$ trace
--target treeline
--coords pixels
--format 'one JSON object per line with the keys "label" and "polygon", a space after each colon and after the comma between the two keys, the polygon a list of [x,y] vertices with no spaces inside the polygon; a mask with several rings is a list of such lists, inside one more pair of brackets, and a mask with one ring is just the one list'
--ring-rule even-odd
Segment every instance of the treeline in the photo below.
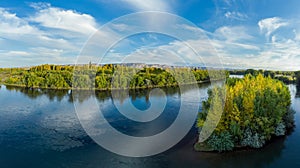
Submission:
{"label": "treeline", "polygon": [[[172,68],[148,67],[134,67],[130,66],[109,64],[100,66],[89,64],[76,66],[46,65],[42,65],[28,68],[4,69],[0,69],[2,83],[9,85],[23,86],[29,88],[42,88],[65,89],[75,88],[84,89],[96,89],[103,90],[133,88],[146,88],[168,86],[174,86],[191,83],[196,81],[201,82],[208,81],[210,78],[207,70],[201,69],[196,69],[181,67]],[[213,70],[215,75],[221,70]],[[219,78],[223,78],[221,74]],[[214,78],[215,80],[218,76]]]}
{"label": "treeline", "polygon": [[264,77],[270,77],[274,79],[277,79],[285,83],[285,84],[289,84],[296,83],[296,82],[298,78],[299,80],[300,76],[297,77],[297,74],[299,74],[299,71],[280,71],[262,70],[263,69],[257,70],[251,69],[249,69],[245,70],[231,70],[228,72],[232,75],[244,75],[251,74],[252,76],[256,76],[263,73]]}
{"label": "treeline", "polygon": [[[236,147],[243,147],[260,148],[273,137],[285,135],[288,129],[294,126],[294,111],[290,109],[291,103],[290,93],[288,87],[280,81],[272,79],[271,77],[264,77],[260,74],[256,76],[247,75],[242,79],[229,79],[225,87],[227,88],[216,87],[209,91],[209,96],[208,100],[203,102],[203,111],[199,115],[197,125],[201,131],[206,119],[215,120],[215,115],[208,115],[209,113],[214,114],[218,113],[220,109],[223,111],[220,121],[210,137],[205,142],[196,144],[194,149],[202,151],[227,151],[232,150]],[[222,106],[223,102],[225,105],[223,110]],[[226,90],[226,99],[224,94]]]}

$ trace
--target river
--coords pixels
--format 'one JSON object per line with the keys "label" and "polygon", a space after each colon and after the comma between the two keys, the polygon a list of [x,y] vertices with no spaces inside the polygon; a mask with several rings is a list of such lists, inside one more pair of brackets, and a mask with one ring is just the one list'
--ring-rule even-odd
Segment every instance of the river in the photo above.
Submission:
{"label": "river", "polygon": [[[50,168],[66,167],[79,168],[87,167],[91,168],[98,167],[105,167],[140,168],[147,167],[151,168],[156,167],[250,167],[300,167],[300,161],[299,157],[300,147],[300,140],[299,127],[297,127],[300,123],[300,98],[296,96],[296,89],[295,85],[289,85],[292,101],[292,106],[296,112],[295,116],[296,126],[294,130],[287,136],[276,139],[261,149],[223,153],[199,153],[192,150],[197,137],[197,130],[194,126],[189,132],[177,145],[162,153],[154,156],[141,158],[133,158],[121,156],[108,151],[96,144],[85,132],[81,126],[74,109],[73,101],[85,101],[94,95],[87,94],[74,100],[72,96],[72,92],[67,90],[54,90],[28,89],[11,87],[7,87],[2,85],[0,89],[0,168],[25,167],[29,167],[33,168],[37,167]],[[115,106],[116,103],[126,107],[130,101],[137,108],[141,110],[147,109],[151,104],[149,101],[149,90],[129,91],[130,98],[120,96],[113,100],[110,92],[100,91],[95,93],[96,99],[107,119],[113,127],[126,134],[137,136],[146,136],[155,134],[160,132],[172,124],[177,115],[180,104],[180,98],[181,94],[178,88],[164,88],[167,98],[167,104],[162,114],[154,121],[149,123],[143,124],[126,119],[119,113]],[[207,98],[207,89],[211,86],[207,84],[203,84],[199,86],[201,97],[199,103]],[[183,91],[192,94],[196,91],[192,89]],[[152,98],[160,101],[161,98],[156,96]],[[189,109],[184,109],[188,112]]]}

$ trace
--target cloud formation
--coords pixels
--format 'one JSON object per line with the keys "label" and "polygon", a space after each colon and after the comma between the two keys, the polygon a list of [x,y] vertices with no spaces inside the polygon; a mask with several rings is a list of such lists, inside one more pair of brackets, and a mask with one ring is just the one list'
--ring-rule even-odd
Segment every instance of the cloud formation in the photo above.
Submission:
{"label": "cloud formation", "polygon": [[86,34],[88,35],[95,32],[96,31],[98,26],[94,18],[90,15],[86,14],[82,14],[73,10],[67,10],[55,7],[53,7],[49,4],[40,3],[36,3],[31,5],[33,7],[38,11],[33,16],[29,18],[29,21],[38,23],[39,24],[44,27],[58,29],[75,32],[78,33]]}
{"label": "cloud formation", "polygon": [[72,10],[65,10],[60,8],[52,7],[51,5],[43,3],[30,4],[35,10],[33,15],[26,17],[20,17],[15,13],[12,12],[8,9],[0,8],[0,46],[0,55],[1,65],[10,67],[13,66],[25,66],[49,63],[74,63],[76,57],[80,49],[91,33],[95,32],[98,25],[93,17],[86,14],[82,14]]}
{"label": "cloud formation", "polygon": [[268,18],[260,20],[258,23],[258,25],[260,29],[260,31],[266,35],[267,39],[269,39],[270,35],[275,31],[281,27],[289,25],[288,24],[288,22],[287,22],[282,19],[278,17],[271,17],[273,18]]}
{"label": "cloud formation", "polygon": [[[167,63],[171,60],[175,64],[179,62],[174,59],[174,55],[180,55],[188,59],[192,59],[194,54],[185,44],[190,43],[196,46],[205,54],[214,53],[205,46],[209,45],[213,46],[218,55],[222,57],[225,67],[282,69],[289,70],[297,70],[300,65],[300,35],[299,22],[288,18],[283,18],[279,16],[268,18],[256,18],[246,23],[241,21],[251,19],[252,14],[238,12],[236,8],[229,8],[230,4],[232,5],[234,1],[229,0],[224,2],[227,6],[220,12],[223,20],[229,21],[230,24],[220,21],[220,25],[205,31],[209,39],[205,40],[201,39],[188,39],[184,41],[175,41],[162,42],[157,45],[151,45],[152,48],[134,48],[137,41],[128,38],[120,51],[116,52],[111,52],[112,59],[121,60],[126,56],[130,56],[132,61],[142,55],[148,56],[147,61],[161,63]],[[25,66],[49,63],[63,64],[74,63],[78,54],[89,36],[95,32],[100,25],[98,21],[102,18],[86,13],[82,13],[73,9],[65,9],[61,7],[56,7],[46,3],[31,3],[31,12],[21,14],[8,8],[0,8],[0,65],[9,67],[14,66]],[[129,8],[135,11],[172,11],[171,2],[158,0],[149,1],[129,0],[122,0],[121,4],[127,9]],[[117,39],[119,33],[124,32],[133,25],[138,25],[133,21],[122,24],[113,24],[110,30],[103,32],[98,32],[101,36],[103,41],[102,46],[106,41]],[[160,26],[171,24],[168,21],[160,18],[144,18],[146,25],[156,25]],[[173,25],[178,26],[178,30],[187,29],[194,32],[194,27],[189,27],[186,25]],[[215,59],[219,58],[215,55],[210,55],[208,61],[212,66]],[[95,60],[91,53],[86,62]],[[158,37],[153,37],[153,41],[160,41]],[[218,22],[218,19],[211,22]],[[116,49],[112,48],[111,51]]]}
{"label": "cloud formation", "polygon": [[5,9],[4,8],[0,8],[0,24],[1,30],[0,28],[1,37],[6,37],[10,35],[14,35],[31,34],[35,34],[39,32],[39,31],[37,28],[30,25],[29,24],[26,20],[19,18],[15,13],[11,13]]}

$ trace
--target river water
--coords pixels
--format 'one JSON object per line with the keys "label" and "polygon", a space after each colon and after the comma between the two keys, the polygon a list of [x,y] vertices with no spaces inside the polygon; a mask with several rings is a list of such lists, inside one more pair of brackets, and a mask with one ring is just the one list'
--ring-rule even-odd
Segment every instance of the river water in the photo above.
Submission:
{"label": "river water", "polygon": [[[197,129],[193,126],[188,134],[176,145],[170,149],[160,154],[154,156],[141,158],[133,158],[121,156],[108,151],[96,144],[85,132],[81,126],[74,109],[73,101],[79,101],[83,102],[95,95],[82,94],[86,96],[75,98],[72,97],[72,92],[67,90],[45,90],[35,89],[35,90],[11,87],[1,86],[0,93],[0,168],[25,167],[35,167],[52,168],[65,167],[80,168],[87,167],[91,168],[98,167],[131,167],[138,168],[147,167],[151,168],[156,167],[282,167],[287,166],[300,167],[300,137],[298,125],[300,124],[300,99],[296,95],[296,87],[293,85],[289,85],[292,101],[292,106],[296,112],[295,116],[296,126],[294,130],[287,136],[276,139],[261,149],[256,150],[238,151],[226,153],[199,153],[193,151],[193,145],[196,141],[197,135]],[[181,94],[179,88],[163,88],[167,98],[167,104],[162,114],[152,122],[144,124],[129,120],[120,114],[116,108],[115,103],[126,107],[130,101],[137,109],[144,110],[151,106],[149,99],[149,90],[130,91],[128,97],[119,96],[113,100],[110,92],[96,92],[95,97],[100,107],[106,118],[113,127],[125,134],[136,136],[147,136],[156,134],[169,127],[176,118],[181,101],[180,98]],[[207,98],[207,89],[211,86],[207,84],[201,84],[199,88],[201,96],[198,103]],[[188,89],[184,91],[193,95],[196,89]],[[154,96],[152,99],[160,101],[160,97]],[[186,113],[190,110],[186,108]]]}

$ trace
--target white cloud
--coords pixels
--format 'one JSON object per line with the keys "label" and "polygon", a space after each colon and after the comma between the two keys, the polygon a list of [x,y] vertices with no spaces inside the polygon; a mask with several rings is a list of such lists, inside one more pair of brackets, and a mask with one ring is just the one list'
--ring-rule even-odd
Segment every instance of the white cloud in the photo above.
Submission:
{"label": "white cloud", "polygon": [[260,31],[266,35],[267,39],[269,39],[269,36],[275,31],[281,27],[289,25],[287,24],[289,23],[284,20],[278,17],[272,17],[274,18],[269,18],[263,19],[258,22],[258,25],[260,29]]}
{"label": "white cloud", "polygon": [[[116,53],[113,51],[109,53],[104,61],[111,62],[109,61],[113,60],[117,62],[122,62],[125,57],[127,62],[132,62],[155,63],[176,65],[177,64],[186,62],[189,64],[196,64],[201,65],[205,64],[211,66],[220,66],[219,63],[223,61],[224,65],[229,66],[248,66],[248,60],[244,58],[250,52],[256,52],[260,51],[260,47],[252,43],[245,42],[248,40],[250,41],[254,38],[247,33],[246,27],[228,27],[221,27],[212,33],[208,33],[211,38],[209,39],[202,38],[200,39],[187,39],[183,41],[175,41],[155,47],[146,47],[135,50],[130,53],[125,55],[121,53]],[[193,31],[195,30],[193,28],[183,24],[180,29],[185,29]],[[199,53],[199,56],[196,56],[193,49]],[[192,49],[191,46],[196,47]]]}
{"label": "white cloud", "polygon": [[0,65],[9,67],[12,66],[22,66],[49,63],[71,63],[75,61],[76,57],[85,41],[88,39],[88,35],[96,31],[97,24],[95,20],[92,16],[85,14],[81,14],[71,10],[65,10],[58,8],[52,7],[48,4],[42,3],[36,3],[38,4],[33,4],[35,13],[30,17],[20,17],[15,13],[10,12],[8,9],[0,8],[0,43],[1,41],[0,50]]}
{"label": "white cloud", "polygon": [[253,39],[253,36],[249,35],[246,31],[246,28],[242,26],[224,26],[219,28],[214,32],[214,36],[216,36],[218,38],[225,38],[226,41],[233,42],[246,40],[250,40]]}
{"label": "white cloud", "polygon": [[[209,39],[193,39],[192,37],[183,41],[175,41],[152,48],[139,48],[128,54],[120,53],[115,53],[112,47],[109,59],[113,59],[117,62],[127,56],[131,58],[126,61],[131,61],[136,60],[151,63],[171,63],[176,64],[183,61],[176,56],[180,56],[190,63],[199,63],[199,60],[195,60],[195,54],[186,44],[192,44],[192,46],[200,46],[196,49],[205,57],[205,62],[209,65],[214,65],[219,57],[217,56],[221,56],[225,67],[259,68],[282,69],[286,68],[296,70],[300,65],[300,34],[298,31],[299,24],[290,20],[286,20],[276,17],[259,20],[258,25],[261,33],[268,38],[265,44],[259,36],[259,32],[253,32],[252,27],[238,26],[224,26],[220,27],[213,32],[207,32]],[[91,15],[55,7],[45,3],[33,3],[34,11],[32,15],[27,17],[21,17],[4,8],[0,8],[0,66],[23,66],[47,63],[55,63],[59,64],[72,63],[90,34],[96,31],[98,24]],[[97,33],[103,43],[113,41],[118,38],[121,33],[132,28],[128,25],[137,25],[142,23],[132,22],[112,24],[107,30]],[[170,11],[171,7],[166,2],[157,0],[151,1],[125,0],[122,1],[129,4],[137,11],[153,10],[166,11]],[[240,20],[248,17],[238,12],[227,12],[224,16],[230,19]],[[144,17],[149,25],[158,24],[169,24],[165,19],[159,18],[150,18]],[[98,50],[84,58],[85,63],[91,60],[98,60],[92,57],[97,55]],[[185,25],[178,24],[178,34],[183,28],[194,32],[194,27],[189,27]],[[99,41],[95,41],[95,46],[99,46]],[[285,25],[285,28],[279,31],[276,31]],[[290,29],[289,34],[283,31]],[[129,43],[123,46],[123,48],[133,43]],[[154,41],[158,37],[152,37]]]}
{"label": "white cloud", "polygon": [[7,34],[13,34],[17,35],[26,34],[35,34],[39,32],[39,30],[33,26],[29,25],[28,22],[18,17],[15,13],[11,13],[5,9],[4,8],[0,8],[0,29],[1,37],[5,36]]}
{"label": "white cloud", "polygon": [[261,60],[261,64],[269,65],[269,67],[285,69],[299,70],[300,62],[300,43],[296,41],[291,39],[289,39],[282,41],[283,40],[278,41],[274,41],[273,43],[266,45],[264,50],[260,53]]}
{"label": "white cloud", "polygon": [[234,12],[227,11],[229,12],[227,12],[224,14],[226,18],[231,19],[243,21],[248,19],[248,16],[245,14],[241,14],[243,13],[232,11]]}
{"label": "white cloud", "polygon": [[[20,44],[21,43],[25,46],[33,46],[56,47],[61,47],[70,49],[74,49],[75,48],[70,42],[65,39],[61,37],[53,37],[53,34],[41,29],[36,26],[31,24],[27,19],[18,17],[15,13],[12,13],[7,10],[3,8],[0,8],[0,37],[5,41],[8,43],[10,39],[11,40],[18,42]],[[17,44],[13,44],[9,47],[14,47],[16,48],[21,47]]]}
{"label": "white cloud", "polygon": [[14,50],[6,52],[5,51],[1,51],[0,54],[3,56],[7,57],[22,56],[28,56],[31,54],[25,51],[12,51]]}
{"label": "white cloud", "polygon": [[171,7],[167,4],[167,1],[159,0],[122,0],[122,1],[131,5],[135,10],[140,11],[160,11],[169,12],[171,11]]}
{"label": "white cloud", "polygon": [[40,4],[33,4],[32,6],[37,10],[36,14],[29,19],[30,21],[39,23],[40,24],[45,27],[52,28],[61,29],[89,35],[89,34],[94,33],[97,29],[98,25],[93,17],[87,14],[82,14],[72,10],[65,10],[60,8],[52,7],[48,4],[38,3]]}
{"label": "white cloud", "polygon": [[35,48],[31,48],[24,50],[14,50],[10,51],[4,50],[0,51],[0,63],[2,67],[23,67],[36,65],[44,63],[55,64],[70,64],[75,62],[74,57],[69,57],[67,52],[61,49],[56,49],[41,47],[37,47]]}
{"label": "white cloud", "polygon": [[[284,20],[275,16],[274,18],[269,18],[261,20],[259,23],[260,30],[265,33],[267,39],[266,43],[261,44],[261,50],[256,56],[249,60],[249,63],[253,66],[264,68],[282,70],[299,70],[300,64],[300,44],[299,37],[295,29],[299,27],[299,22],[290,20]],[[282,31],[275,31],[284,26],[286,28]],[[294,35],[290,33],[293,31]]]}
{"label": "white cloud", "polygon": [[214,31],[216,32],[210,33],[211,38],[211,42],[214,46],[219,52],[224,53],[224,51],[229,52],[241,50],[240,51],[246,50],[255,51],[260,49],[258,46],[253,43],[254,37],[248,33],[248,31],[246,27],[242,26],[223,26],[219,28]]}
{"label": "white cloud", "polygon": [[[257,42],[257,43],[248,44],[244,42],[247,38],[242,38],[243,40],[238,39],[238,40],[233,37],[231,39],[232,42],[229,43],[230,40],[226,42],[227,37],[223,39],[221,38],[212,41],[218,51],[219,54],[223,56],[224,60],[224,65],[228,67],[255,68],[265,69],[286,70],[299,70],[300,64],[300,42],[297,38],[297,33],[298,32],[294,31],[294,36],[286,32],[293,32],[293,26],[298,27],[296,24],[292,25],[280,24],[280,26],[275,26],[275,28],[270,28],[267,26],[262,26],[268,30],[264,30],[267,34],[267,31],[272,32],[268,34],[271,39],[264,42],[254,38]],[[286,26],[286,30],[282,31],[275,31],[281,26]],[[242,33],[236,30],[232,32],[238,33]],[[218,33],[217,33],[219,37],[223,33]],[[288,23],[291,21],[286,21],[283,23]],[[233,35],[229,35],[228,37],[235,36]]]}
{"label": "white cloud", "polygon": [[[211,64],[216,63],[215,58],[211,56],[216,56],[215,51],[209,41],[203,40],[194,40],[180,41],[176,40],[169,43],[154,47],[145,46],[145,47],[138,48],[127,54],[120,53],[116,53],[113,51],[109,52],[104,59],[103,62],[107,63],[116,62],[120,63],[123,62],[133,62],[155,64],[177,65],[196,64],[201,65],[205,63],[209,63]],[[207,57],[211,57],[212,61],[210,62],[203,62],[203,59],[208,60]],[[195,49],[189,48],[192,46],[196,46],[200,46]],[[195,51],[196,49],[199,55],[196,55]]]}

